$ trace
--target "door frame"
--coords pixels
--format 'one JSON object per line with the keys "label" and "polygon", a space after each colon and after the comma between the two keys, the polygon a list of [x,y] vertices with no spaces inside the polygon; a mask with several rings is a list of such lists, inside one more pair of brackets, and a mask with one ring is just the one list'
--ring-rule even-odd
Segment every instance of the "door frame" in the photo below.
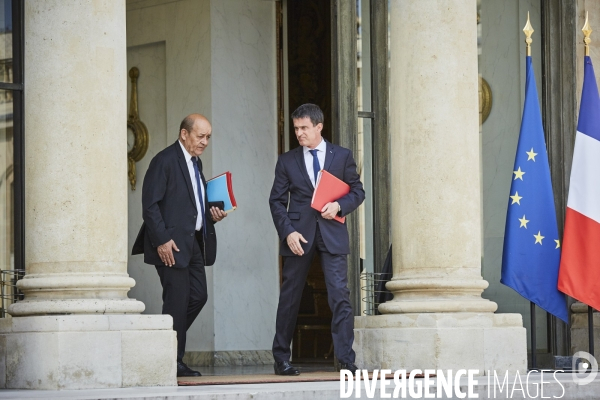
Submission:
{"label": "door frame", "polygon": [[[375,272],[381,272],[391,244],[390,223],[390,209],[391,205],[390,192],[390,133],[388,127],[388,1],[370,0],[371,28],[371,112],[358,111],[357,90],[357,33],[356,29],[357,13],[355,1],[331,0],[332,36],[332,101],[333,115],[332,128],[334,142],[351,150],[354,154],[358,154],[358,118],[372,118],[373,140],[372,149],[374,182],[373,187],[374,253]],[[357,213],[347,216],[347,222],[350,239],[350,253],[348,257],[348,277],[352,303],[356,316],[360,315],[361,295],[360,272],[361,274],[359,221]]]}

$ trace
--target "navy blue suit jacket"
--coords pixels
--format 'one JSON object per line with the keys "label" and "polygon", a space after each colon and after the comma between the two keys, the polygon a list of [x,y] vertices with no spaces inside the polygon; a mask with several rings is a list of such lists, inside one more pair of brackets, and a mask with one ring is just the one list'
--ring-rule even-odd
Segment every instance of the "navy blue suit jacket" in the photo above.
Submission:
{"label": "navy blue suit jacket", "polygon": [[[195,229],[198,210],[197,211],[190,174],[180,144],[176,142],[157,154],[152,160],[144,178],[142,191],[143,223],[132,250],[132,254],[144,254],[144,262],[153,265],[163,265],[156,248],[172,239],[180,251],[174,253],[175,263],[174,267],[187,267],[192,257],[193,241],[197,240],[195,235],[202,235],[202,229],[196,233]],[[214,224],[205,196],[204,200],[205,210],[204,221],[207,233],[203,250],[205,265],[209,266],[215,263],[217,245]],[[205,188],[204,192],[206,195],[206,183],[202,170],[202,164],[199,158],[198,163],[202,182]]]}
{"label": "navy blue suit jacket", "polygon": [[[300,242],[305,252],[311,247],[315,237],[317,223],[328,251],[333,254],[350,254],[348,231],[346,225],[334,220],[327,220],[321,217],[321,213],[310,207],[314,189],[307,172],[303,151],[301,146],[279,156],[275,171],[275,177],[269,200],[272,217],[281,242],[280,251],[281,256],[295,256],[287,244],[287,236],[295,230],[304,236],[308,243]],[[352,152],[348,149],[326,142],[326,155],[323,169],[329,172],[349,185],[351,190],[347,195],[337,200],[341,207],[341,215],[345,216],[352,212],[363,202],[365,195]]]}

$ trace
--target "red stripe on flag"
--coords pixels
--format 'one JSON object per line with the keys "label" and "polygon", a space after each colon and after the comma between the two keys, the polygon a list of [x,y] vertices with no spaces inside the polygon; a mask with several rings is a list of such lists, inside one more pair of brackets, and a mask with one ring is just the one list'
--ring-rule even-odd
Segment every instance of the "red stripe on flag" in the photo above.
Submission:
{"label": "red stripe on flag", "polygon": [[564,293],[596,309],[600,309],[600,223],[595,221],[572,209],[567,207],[560,265],[558,284],[558,289]]}

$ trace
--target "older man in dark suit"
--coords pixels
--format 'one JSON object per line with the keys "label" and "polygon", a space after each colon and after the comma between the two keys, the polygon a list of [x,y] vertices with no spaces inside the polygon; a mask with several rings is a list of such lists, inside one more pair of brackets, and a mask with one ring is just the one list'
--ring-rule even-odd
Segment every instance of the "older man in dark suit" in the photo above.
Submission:
{"label": "older man in dark suit", "polygon": [[144,179],[142,193],[143,217],[144,222],[134,245],[132,254],[144,254],[145,263],[155,265],[163,288],[163,313],[173,316],[173,327],[177,334],[177,376],[200,376],[199,372],[191,369],[183,363],[187,331],[207,301],[207,288],[205,266],[213,265],[216,257],[216,236],[214,224],[228,215],[217,207],[208,207],[206,192],[206,181],[202,172],[202,164],[199,158],[208,145],[212,132],[211,123],[201,114],[192,114],[185,118],[180,125],[179,140],[156,155],[152,160]]}
{"label": "older man in dark suit", "polygon": [[[280,156],[275,169],[275,177],[269,200],[273,220],[281,241],[280,254],[284,257],[283,278],[277,313],[276,332],[273,344],[274,370],[278,375],[298,375],[300,371],[289,363],[291,353],[290,348],[304,285],[312,259],[316,252],[320,255],[327,289],[329,305],[333,314],[331,326],[335,354],[344,369],[356,372],[355,354],[352,349],[354,318],[347,286],[347,255],[350,251],[347,226],[333,219],[336,215],[345,216],[352,212],[363,202],[365,195],[351,151],[325,141],[321,135],[324,119],[321,109],[313,104],[303,104],[292,115],[296,136],[301,146]],[[320,212],[310,207],[318,172],[322,168],[350,185],[350,192],[336,201],[326,204]]]}

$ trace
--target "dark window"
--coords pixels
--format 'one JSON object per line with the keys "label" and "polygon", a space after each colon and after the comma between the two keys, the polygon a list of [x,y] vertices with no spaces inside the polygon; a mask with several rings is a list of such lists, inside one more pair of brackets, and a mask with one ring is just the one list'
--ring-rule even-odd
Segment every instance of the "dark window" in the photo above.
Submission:
{"label": "dark window", "polygon": [[0,311],[0,317],[4,316],[6,307],[18,296],[13,286],[24,268],[24,215],[23,152],[24,148],[23,111],[23,0],[0,0],[0,269],[2,304]]}

